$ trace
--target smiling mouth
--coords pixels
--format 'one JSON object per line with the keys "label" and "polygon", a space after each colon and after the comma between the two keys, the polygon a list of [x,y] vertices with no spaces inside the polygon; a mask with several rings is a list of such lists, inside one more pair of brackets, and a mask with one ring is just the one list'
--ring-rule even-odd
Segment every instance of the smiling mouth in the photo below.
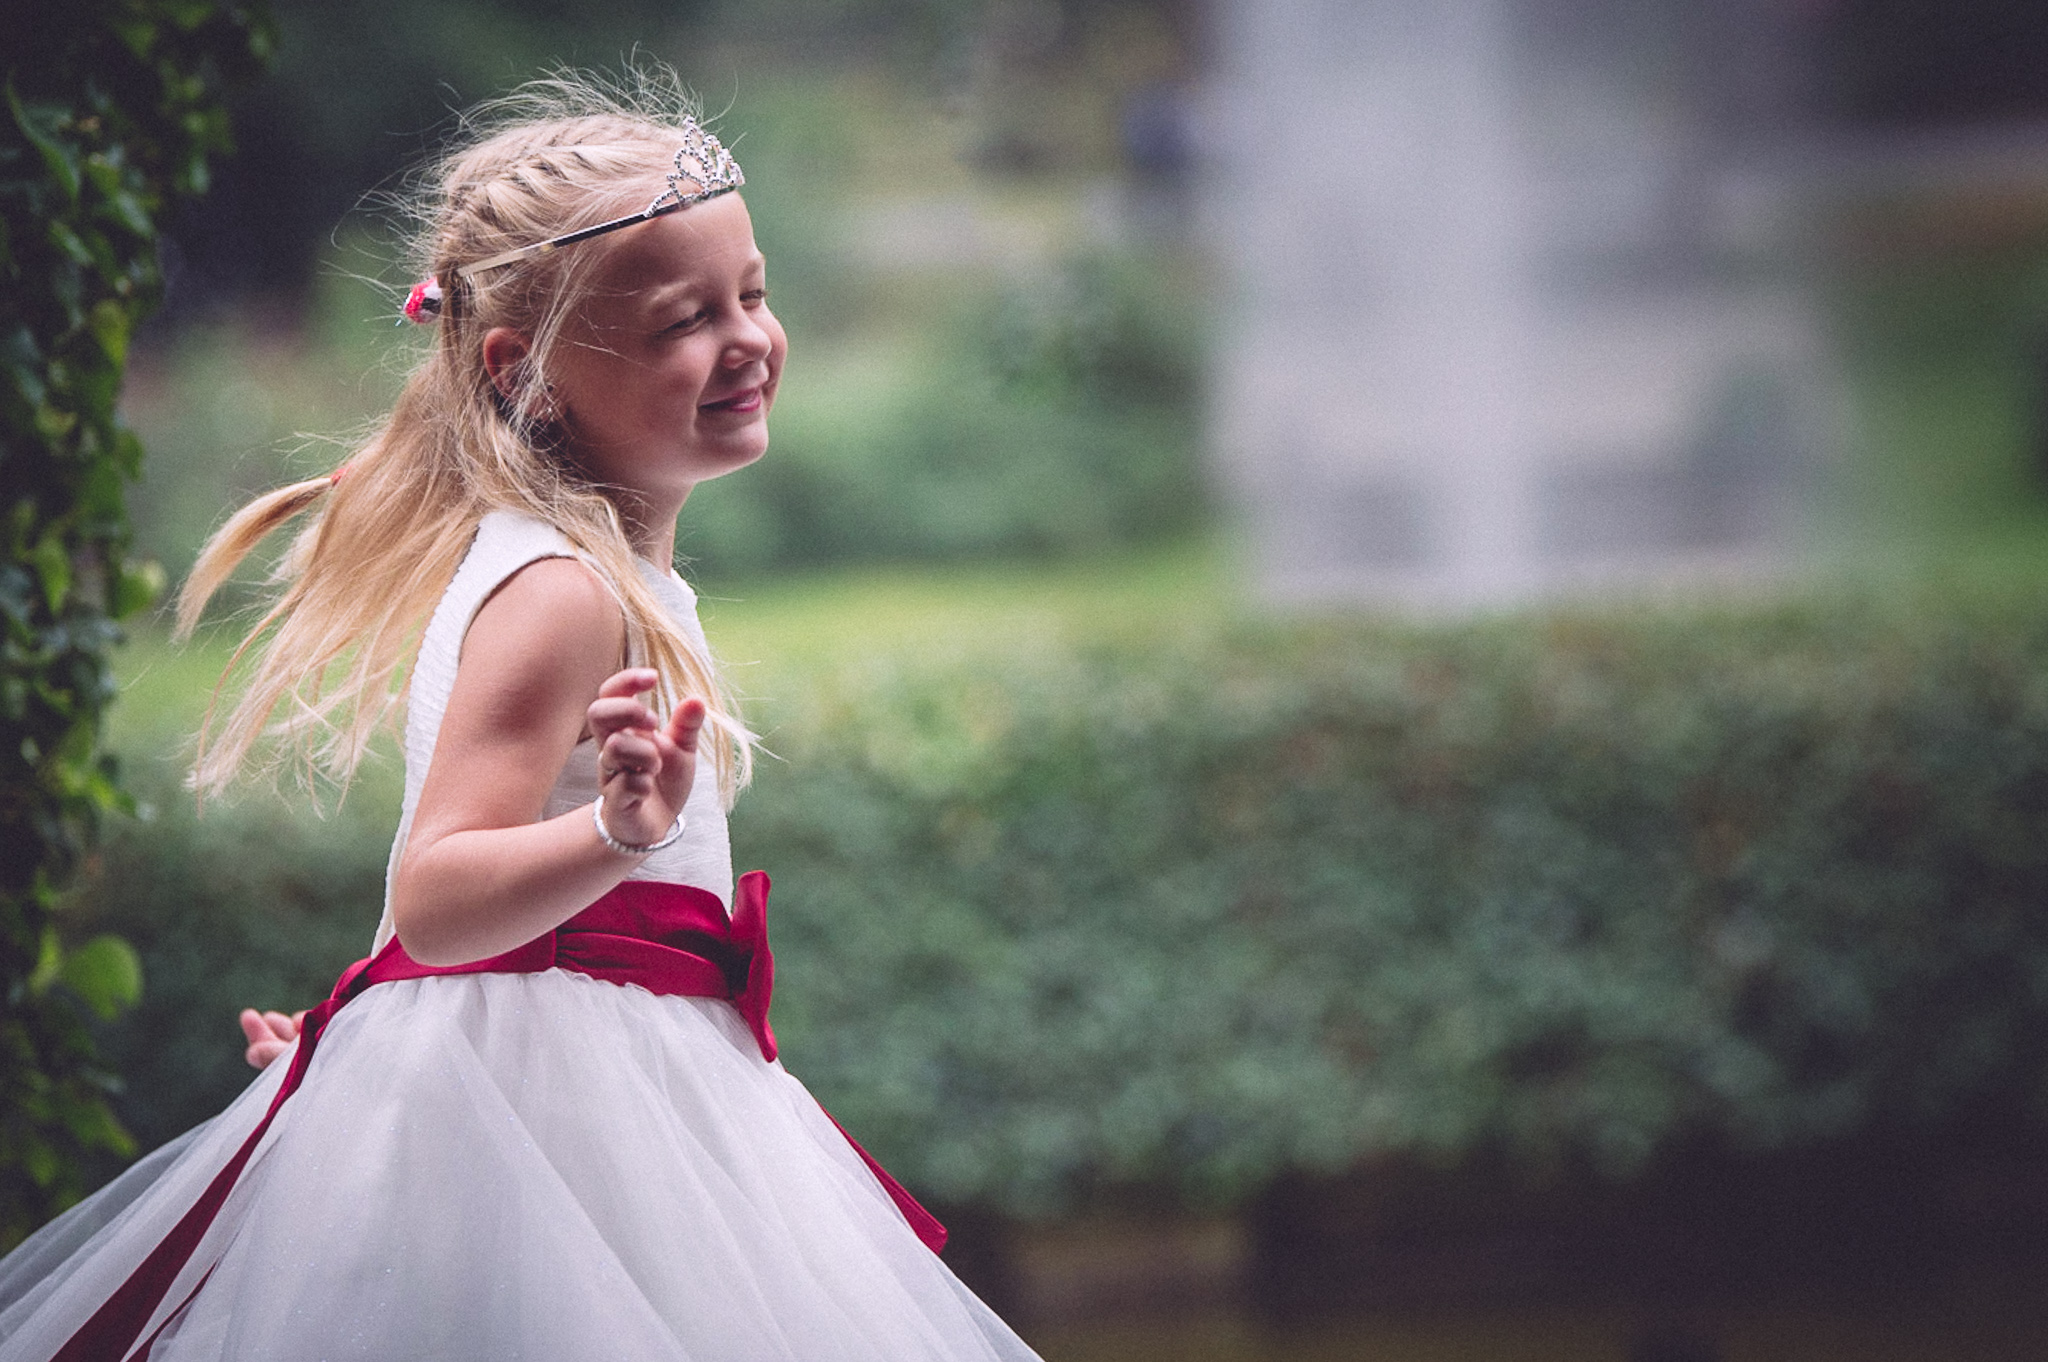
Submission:
{"label": "smiling mouth", "polygon": [[719,401],[702,404],[699,410],[716,412],[750,413],[760,409],[762,401],[762,389],[754,386]]}

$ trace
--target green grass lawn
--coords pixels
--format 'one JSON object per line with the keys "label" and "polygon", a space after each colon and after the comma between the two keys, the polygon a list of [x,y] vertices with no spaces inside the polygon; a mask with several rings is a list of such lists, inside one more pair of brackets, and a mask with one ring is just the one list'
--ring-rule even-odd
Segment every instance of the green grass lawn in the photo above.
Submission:
{"label": "green grass lawn", "polygon": [[[699,581],[700,611],[713,645],[756,723],[772,722],[778,699],[810,677],[878,658],[914,660],[924,665],[1069,651],[1112,640],[1129,644],[1205,635],[1268,609],[1259,606],[1228,539],[1215,535],[1097,559],[1059,563],[991,562],[864,567],[731,581]],[[1815,557],[1804,570],[1720,604],[1735,609],[1785,596],[1887,597],[1952,592],[1973,598],[2048,590],[2048,513],[2017,510],[2001,524],[1929,538],[1855,543]],[[122,693],[109,721],[108,746],[128,759],[173,760],[189,746],[237,636],[224,624],[209,624],[191,644],[173,645],[159,623],[144,623],[114,658]],[[1714,597],[1704,595],[1581,607],[1596,609],[1714,608]]]}
{"label": "green grass lawn", "polygon": [[876,652],[979,653],[1106,637],[1139,638],[1213,626],[1243,610],[1246,594],[1219,542],[1195,539],[1136,553],[1074,563],[978,563],[853,569],[765,579],[751,584],[700,583],[705,626],[722,657],[735,664],[829,663]]}
{"label": "green grass lawn", "polygon": [[[868,568],[800,574],[736,583],[700,582],[701,614],[715,649],[742,693],[772,715],[776,695],[808,674],[847,666],[874,655],[963,660],[1085,646],[1091,639],[1147,640],[1212,630],[1245,611],[1246,594],[1220,540],[1188,540],[1115,557],[1059,564],[987,563]],[[208,625],[191,644],[173,644],[157,624],[140,627],[114,659],[122,694],[112,713],[108,737],[110,748],[128,757],[168,756],[188,746],[237,637],[223,625]]]}

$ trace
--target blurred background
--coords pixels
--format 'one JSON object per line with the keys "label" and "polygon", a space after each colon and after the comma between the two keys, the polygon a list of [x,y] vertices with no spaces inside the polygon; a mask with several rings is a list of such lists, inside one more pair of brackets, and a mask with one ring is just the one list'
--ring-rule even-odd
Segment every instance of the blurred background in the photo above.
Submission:
{"label": "blurred background", "polygon": [[[736,857],[777,877],[778,1027],[790,1067],[956,1228],[949,1260],[1052,1359],[1924,1359],[2048,1356],[2048,100],[2048,9],[2018,0],[494,0],[276,0],[277,60],[234,111],[238,151],[166,242],[170,300],[132,354],[123,404],[149,453],[131,500],[138,549],[176,576],[239,498],[333,466],[391,399],[421,336],[392,325],[408,284],[385,203],[466,106],[554,63],[613,66],[634,51],[678,66],[736,147],[791,355],[768,459],[693,495],[678,542],[718,646],[774,754],[735,819]],[[243,1081],[235,1009],[307,1006],[369,941],[400,782],[387,753],[343,800],[249,796],[197,818],[178,780],[235,621],[186,649],[136,631],[111,739],[143,815],[113,832],[69,907],[73,931],[118,930],[142,952],[145,1000],[106,1031],[126,1121],[145,1149],[215,1111]]]}

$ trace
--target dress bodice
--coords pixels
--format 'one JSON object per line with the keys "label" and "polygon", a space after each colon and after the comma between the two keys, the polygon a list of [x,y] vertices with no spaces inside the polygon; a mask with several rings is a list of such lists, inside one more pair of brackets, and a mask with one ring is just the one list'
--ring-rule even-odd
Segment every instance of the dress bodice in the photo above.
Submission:
{"label": "dress bodice", "polygon": [[[372,951],[381,949],[393,936],[392,890],[459,664],[463,639],[478,610],[508,577],[541,558],[581,556],[565,537],[547,523],[503,510],[485,515],[468,552],[443,595],[423,635],[408,688],[405,736],[405,790],[399,826],[388,863],[385,906]],[[709,762],[702,762],[685,807],[686,832],[676,843],[647,857],[625,878],[691,885],[711,891],[728,907],[732,901],[733,875],[725,812]],[[541,817],[552,818],[589,804],[598,794],[596,745],[585,739],[571,750],[548,795]],[[702,657],[710,656],[696,613],[694,592],[675,574],[643,561],[638,564],[643,576]]]}

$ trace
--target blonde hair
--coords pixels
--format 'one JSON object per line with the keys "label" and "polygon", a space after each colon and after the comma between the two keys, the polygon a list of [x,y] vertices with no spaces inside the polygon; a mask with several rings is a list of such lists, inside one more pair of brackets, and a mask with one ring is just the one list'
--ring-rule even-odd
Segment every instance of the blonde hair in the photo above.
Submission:
{"label": "blonde hair", "polygon": [[[598,240],[463,280],[457,266],[636,210],[663,186],[693,105],[671,71],[641,66],[616,79],[560,73],[483,107],[464,120],[464,142],[430,169],[415,217],[419,276],[439,279],[445,295],[434,341],[408,378],[390,414],[337,474],[278,488],[238,510],[205,545],[179,596],[177,632],[189,635],[208,600],[260,540],[302,512],[312,513],[272,576],[279,593],[229,661],[221,689],[252,659],[249,677],[218,727],[210,707],[191,779],[201,794],[223,790],[263,747],[346,786],[375,733],[402,697],[401,671],[485,514],[503,508],[554,525],[594,567],[618,599],[636,650],[661,676],[664,701],[697,694],[711,710],[704,737],[726,801],[751,777],[751,738],[714,666],[677,627],[639,571],[617,506],[557,448],[543,419],[550,358],[564,322],[588,295],[593,270],[612,243]],[[531,352],[502,394],[483,366],[483,336],[501,325],[531,337]]]}

